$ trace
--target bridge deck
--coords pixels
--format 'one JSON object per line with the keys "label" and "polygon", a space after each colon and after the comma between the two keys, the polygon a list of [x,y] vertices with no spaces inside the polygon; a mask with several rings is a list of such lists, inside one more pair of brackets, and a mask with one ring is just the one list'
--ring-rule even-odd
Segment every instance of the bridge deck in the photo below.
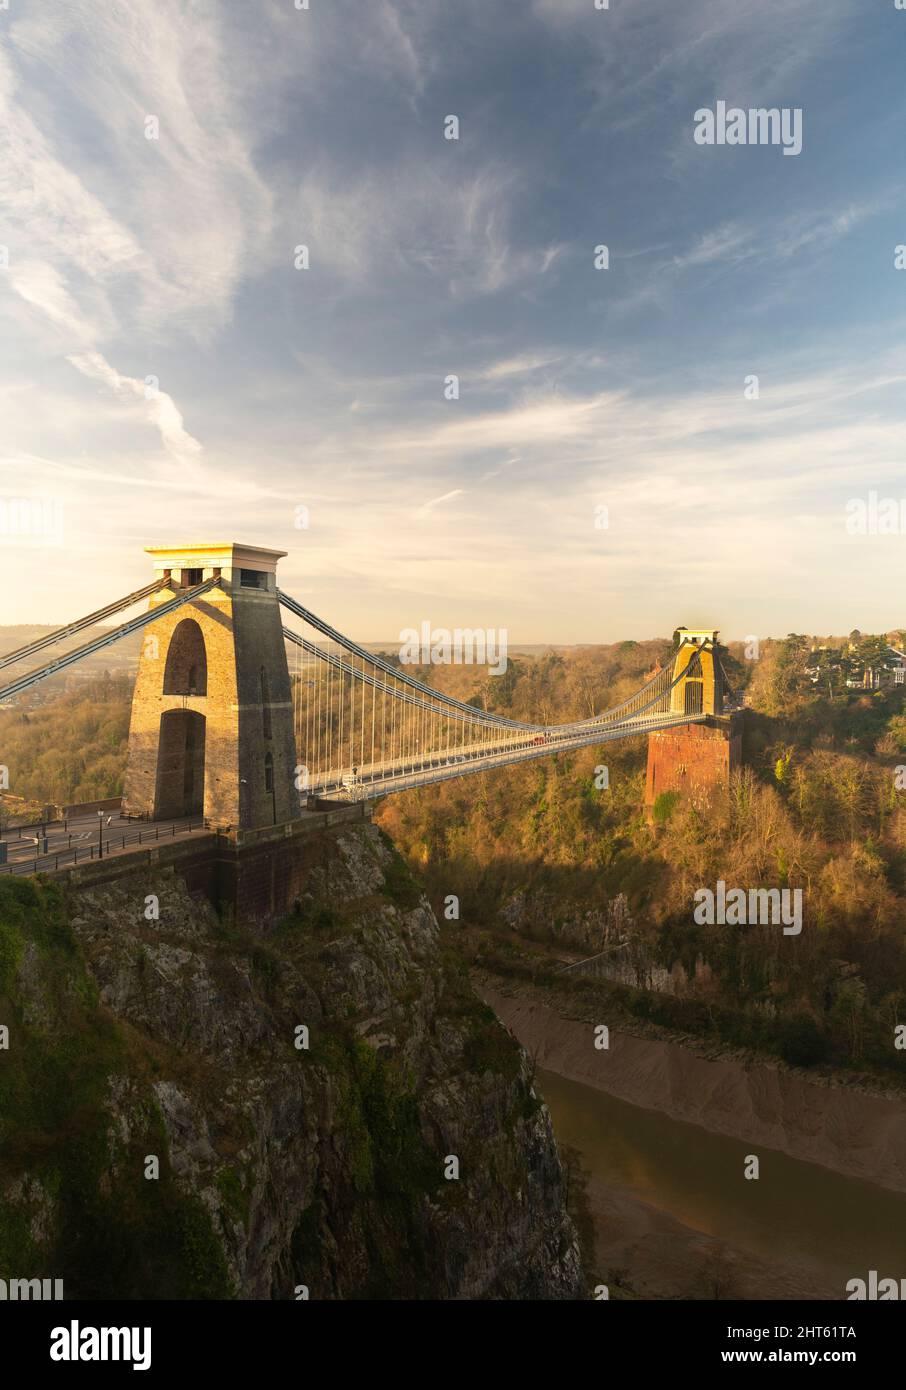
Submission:
{"label": "bridge deck", "polygon": [[677,726],[703,722],[708,717],[704,714],[688,715],[647,716],[611,726],[604,726],[580,736],[551,738],[539,743],[528,741],[522,744],[511,744],[499,751],[489,751],[486,745],[476,745],[474,750],[458,751],[447,757],[436,754],[421,762],[408,760],[403,766],[366,765],[359,770],[357,784],[351,787],[339,778],[309,789],[321,798],[338,800],[367,799],[549,756],[553,753],[571,751]]}

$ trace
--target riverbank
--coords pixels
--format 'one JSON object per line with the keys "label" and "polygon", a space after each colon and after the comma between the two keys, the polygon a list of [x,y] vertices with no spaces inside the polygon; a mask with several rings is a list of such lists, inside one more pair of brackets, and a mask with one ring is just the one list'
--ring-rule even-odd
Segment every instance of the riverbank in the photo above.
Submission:
{"label": "riverbank", "polygon": [[586,1195],[594,1232],[596,1265],[601,1281],[609,1285],[611,1298],[631,1296],[643,1299],[714,1300],[834,1300],[844,1295],[829,1277],[799,1261],[769,1261],[731,1242],[691,1228],[668,1213],[637,1198],[626,1189],[615,1188],[593,1173],[586,1178]]}
{"label": "riverbank", "polygon": [[600,1180],[592,1178],[588,1184],[588,1199],[596,1234],[596,1247],[600,1268],[621,1270],[638,1298],[649,1299],[758,1300],[831,1300],[842,1296],[826,1282],[800,1265],[772,1264],[730,1243],[690,1229],[667,1214],[636,1199],[626,1192],[609,1190]]}
{"label": "riverbank", "polygon": [[480,993],[533,1057],[538,1067],[631,1103],[704,1128],[710,1132],[742,1140],[902,1193],[906,1191],[906,1101],[898,1097],[873,1094],[855,1087],[805,1079],[799,1069],[719,1056],[709,1058],[677,1042],[641,1037],[611,1028],[607,1050],[595,1048],[595,1021],[568,1016],[521,985],[516,992],[506,981],[484,975],[475,982]]}

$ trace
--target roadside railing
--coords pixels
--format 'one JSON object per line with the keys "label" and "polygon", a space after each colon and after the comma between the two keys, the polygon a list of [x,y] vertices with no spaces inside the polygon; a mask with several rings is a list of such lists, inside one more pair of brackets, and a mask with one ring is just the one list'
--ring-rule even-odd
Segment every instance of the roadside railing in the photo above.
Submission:
{"label": "roadside railing", "polygon": [[111,834],[87,844],[80,843],[73,846],[73,840],[79,837],[68,834],[68,846],[40,855],[12,860],[0,866],[0,874],[51,872],[94,860],[101,860],[108,855],[133,845],[138,846],[176,837],[195,830],[208,828],[204,816],[167,826],[158,824],[143,830]]}

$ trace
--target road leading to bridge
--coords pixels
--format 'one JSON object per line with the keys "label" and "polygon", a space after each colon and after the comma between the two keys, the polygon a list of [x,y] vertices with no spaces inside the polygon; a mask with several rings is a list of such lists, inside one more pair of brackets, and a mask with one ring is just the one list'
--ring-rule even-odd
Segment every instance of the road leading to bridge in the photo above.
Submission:
{"label": "road leading to bridge", "polygon": [[95,813],[69,818],[61,823],[51,823],[45,827],[47,845],[45,850],[41,826],[13,828],[3,839],[7,847],[8,863],[0,868],[0,873],[25,874],[47,872],[104,857],[109,857],[166,840],[182,840],[210,833],[201,817],[183,817],[161,822],[145,822],[123,817],[118,813],[104,812],[102,816]]}

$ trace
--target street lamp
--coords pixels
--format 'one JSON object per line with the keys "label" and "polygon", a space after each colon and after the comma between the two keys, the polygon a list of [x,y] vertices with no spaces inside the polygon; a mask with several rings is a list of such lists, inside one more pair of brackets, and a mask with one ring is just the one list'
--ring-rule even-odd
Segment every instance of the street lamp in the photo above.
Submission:
{"label": "street lamp", "polygon": [[98,809],[97,813],[98,817],[99,835],[99,859],[103,858],[103,811]]}

